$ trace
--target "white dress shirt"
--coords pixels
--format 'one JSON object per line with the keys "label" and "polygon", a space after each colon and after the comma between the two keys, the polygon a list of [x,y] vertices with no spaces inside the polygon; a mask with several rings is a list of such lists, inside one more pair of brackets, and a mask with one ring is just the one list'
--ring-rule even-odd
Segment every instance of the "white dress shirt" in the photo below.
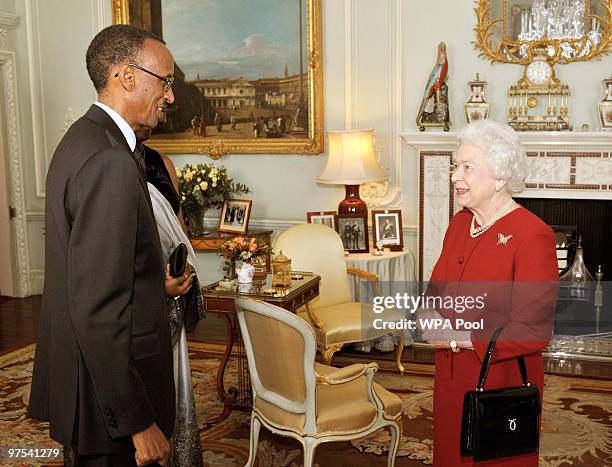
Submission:
{"label": "white dress shirt", "polygon": [[98,101],[94,103],[96,105],[106,112],[113,120],[117,125],[123,134],[132,152],[134,151],[136,144],[136,137],[134,132],[130,126],[120,114],[110,107]]}

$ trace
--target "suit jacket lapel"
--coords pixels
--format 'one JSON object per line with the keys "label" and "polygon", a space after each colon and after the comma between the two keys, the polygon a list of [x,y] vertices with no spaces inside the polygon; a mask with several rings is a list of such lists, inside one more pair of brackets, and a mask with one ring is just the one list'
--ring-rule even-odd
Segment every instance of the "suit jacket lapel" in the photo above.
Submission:
{"label": "suit jacket lapel", "polygon": [[102,109],[96,105],[92,105],[84,116],[105,128],[109,134],[115,141],[117,144],[124,147],[131,155],[132,151],[125,137],[120,129],[110,116]]}

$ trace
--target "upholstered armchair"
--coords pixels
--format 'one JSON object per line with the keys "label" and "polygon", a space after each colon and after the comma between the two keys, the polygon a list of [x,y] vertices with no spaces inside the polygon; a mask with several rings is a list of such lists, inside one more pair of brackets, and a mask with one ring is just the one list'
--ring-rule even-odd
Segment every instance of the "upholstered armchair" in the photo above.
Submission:
{"label": "upholstered armchair", "polygon": [[[348,274],[356,275],[369,281],[375,295],[380,295],[377,275],[354,268],[347,268],[344,258],[344,249],[341,238],[333,229],[321,224],[299,224],[280,233],[273,243],[273,250],[277,253],[281,251],[292,260],[292,269],[300,271],[311,271],[321,276],[320,295],[298,312],[300,316],[310,322],[316,333],[318,348],[326,364],[331,364],[333,354],[347,344],[371,340],[387,335],[389,330],[374,329],[374,318],[379,318],[389,322],[403,319],[400,314],[392,310],[387,310],[375,316],[365,304],[352,301],[351,288]],[[404,331],[397,331],[398,339],[395,349],[396,364],[401,373],[405,372],[401,359],[404,344]]]}
{"label": "upholstered armchair", "polygon": [[363,437],[383,427],[390,427],[391,439],[387,465],[393,467],[401,433],[401,402],[399,398],[372,381],[377,368],[376,364],[355,364],[339,369],[315,362],[316,338],[310,325],[297,315],[268,303],[238,297],[235,303],[239,323],[246,351],[253,392],[253,407],[251,419],[249,458],[246,465],[250,467],[254,464],[261,424],[273,433],[298,439],[304,450],[304,467],[312,466],[316,447],[321,443],[333,441],[344,441]]}

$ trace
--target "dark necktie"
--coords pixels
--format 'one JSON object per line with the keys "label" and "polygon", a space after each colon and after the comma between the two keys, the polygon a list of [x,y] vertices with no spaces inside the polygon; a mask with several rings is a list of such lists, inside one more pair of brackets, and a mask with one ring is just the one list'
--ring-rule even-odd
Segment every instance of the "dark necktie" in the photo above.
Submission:
{"label": "dark necktie", "polygon": [[144,147],[141,145],[137,145],[134,151],[133,155],[137,164],[141,179],[146,182],[146,166],[144,154]]}

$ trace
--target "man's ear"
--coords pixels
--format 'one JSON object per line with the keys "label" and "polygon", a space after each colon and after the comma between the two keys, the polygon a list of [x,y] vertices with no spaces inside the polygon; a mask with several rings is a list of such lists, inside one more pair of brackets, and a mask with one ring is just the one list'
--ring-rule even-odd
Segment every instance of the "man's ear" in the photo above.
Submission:
{"label": "man's ear", "polygon": [[127,64],[123,64],[119,69],[116,75],[123,88],[129,91],[133,90],[135,86],[135,75],[134,68]]}

